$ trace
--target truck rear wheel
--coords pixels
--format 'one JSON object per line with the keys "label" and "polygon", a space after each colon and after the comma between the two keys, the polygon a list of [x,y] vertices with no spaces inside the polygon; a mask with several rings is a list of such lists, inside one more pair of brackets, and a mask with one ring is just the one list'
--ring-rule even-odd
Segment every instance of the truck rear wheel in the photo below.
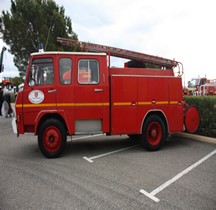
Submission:
{"label": "truck rear wheel", "polygon": [[166,137],[166,133],[165,126],[163,121],[159,116],[155,115],[150,115],[145,122],[143,127],[142,134],[140,137],[140,141],[142,146],[146,149],[150,151],[156,151],[160,149],[164,142]]}
{"label": "truck rear wheel", "polygon": [[44,121],[41,126],[39,130],[38,139],[38,144],[41,152],[45,157],[50,158],[56,158],[60,156],[64,150],[66,142],[67,134],[66,136],[66,131],[64,126],[59,120],[55,119],[49,119],[45,121]]}

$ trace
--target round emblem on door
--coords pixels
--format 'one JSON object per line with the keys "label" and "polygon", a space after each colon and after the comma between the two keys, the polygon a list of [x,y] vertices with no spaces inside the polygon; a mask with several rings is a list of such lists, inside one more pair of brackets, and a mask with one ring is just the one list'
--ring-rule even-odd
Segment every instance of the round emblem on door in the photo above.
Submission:
{"label": "round emblem on door", "polygon": [[34,90],[30,92],[28,96],[30,102],[34,104],[38,104],[42,102],[44,99],[44,95],[42,91],[38,90]]}

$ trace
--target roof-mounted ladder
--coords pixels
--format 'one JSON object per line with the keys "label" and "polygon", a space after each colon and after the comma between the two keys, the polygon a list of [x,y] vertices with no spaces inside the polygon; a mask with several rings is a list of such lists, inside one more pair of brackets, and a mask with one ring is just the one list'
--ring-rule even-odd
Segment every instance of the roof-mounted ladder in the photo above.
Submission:
{"label": "roof-mounted ladder", "polygon": [[141,61],[147,63],[158,65],[166,68],[171,69],[177,66],[180,62],[173,60],[160,57],[146,54],[132,51],[113,47],[102,45],[87,42],[79,41],[68,38],[63,38],[59,37],[58,36],[57,41],[63,45],[71,46],[75,46],[79,47],[82,51],[95,52],[103,52],[115,57],[123,58],[137,61]]}

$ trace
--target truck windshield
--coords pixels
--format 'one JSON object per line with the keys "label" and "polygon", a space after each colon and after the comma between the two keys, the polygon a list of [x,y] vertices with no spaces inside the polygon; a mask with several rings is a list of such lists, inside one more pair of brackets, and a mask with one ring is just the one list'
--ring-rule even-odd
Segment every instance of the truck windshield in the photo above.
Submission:
{"label": "truck windshield", "polygon": [[34,59],[32,62],[29,76],[28,80],[29,86],[46,85],[54,84],[53,83],[54,79],[53,64],[53,60],[50,58],[41,58],[39,59]]}
{"label": "truck windshield", "polygon": [[188,82],[188,87],[196,87],[199,83],[199,79],[190,79],[192,80]]}

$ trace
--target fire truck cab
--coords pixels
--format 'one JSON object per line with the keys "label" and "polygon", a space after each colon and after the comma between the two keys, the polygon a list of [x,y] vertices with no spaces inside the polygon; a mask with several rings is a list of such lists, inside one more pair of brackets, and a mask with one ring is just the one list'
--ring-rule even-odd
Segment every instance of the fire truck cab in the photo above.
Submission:
{"label": "fire truck cab", "polygon": [[[72,52],[45,52],[43,53],[33,53],[31,56],[25,81],[23,91],[19,92],[16,101],[16,119],[13,120],[13,127],[15,132],[17,126],[17,134],[32,133],[38,136],[38,144],[41,151],[48,158],[58,157],[63,152],[66,142],[67,136],[79,134],[95,134],[118,135],[126,134],[133,138],[140,139],[142,145],[149,150],[158,150],[163,144],[168,134],[171,133],[184,130],[184,107],[181,77],[175,77],[172,69],[129,68],[113,68],[108,66],[108,57],[106,53]],[[188,118],[189,125],[193,131],[197,129],[190,118]],[[194,120],[199,122],[199,118]]]}
{"label": "fire truck cab", "polygon": [[191,81],[188,81],[187,95],[216,95],[216,80],[214,79],[210,79],[212,80],[205,78],[207,77],[201,77],[203,78],[197,77],[199,78],[192,78]]}

